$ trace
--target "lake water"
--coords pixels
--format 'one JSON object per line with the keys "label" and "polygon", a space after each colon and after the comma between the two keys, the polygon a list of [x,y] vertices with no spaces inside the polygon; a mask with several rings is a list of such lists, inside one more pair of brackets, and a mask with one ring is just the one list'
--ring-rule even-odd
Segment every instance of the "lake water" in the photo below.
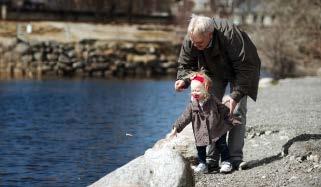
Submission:
{"label": "lake water", "polygon": [[152,147],[154,143],[170,131],[171,125],[183,110],[188,102],[188,92],[176,93],[173,88],[174,80],[128,80],[118,81],[96,80],[57,80],[29,81],[24,80],[20,81],[0,81],[0,186],[85,186],[94,182],[115,169],[125,164],[129,161],[143,154],[146,149]]}

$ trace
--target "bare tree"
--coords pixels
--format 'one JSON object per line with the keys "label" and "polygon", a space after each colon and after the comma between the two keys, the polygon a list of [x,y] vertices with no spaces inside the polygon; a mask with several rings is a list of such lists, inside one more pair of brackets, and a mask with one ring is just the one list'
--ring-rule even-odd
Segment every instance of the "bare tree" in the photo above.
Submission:
{"label": "bare tree", "polygon": [[272,13],[275,18],[273,26],[270,28],[266,28],[260,32],[264,34],[264,39],[261,43],[261,49],[270,62],[269,65],[273,75],[277,78],[281,78],[297,76],[308,73],[309,74],[313,74],[313,72],[316,68],[320,68],[321,40],[321,16],[320,12],[321,12],[320,0],[312,0],[308,2],[301,0],[272,0],[267,3],[266,6],[270,13]]}
{"label": "bare tree", "polygon": [[178,10],[177,11],[177,15],[176,13],[174,23],[184,28],[187,26],[189,20],[192,13],[192,8],[194,7],[194,3],[193,0],[175,0],[176,5]]}

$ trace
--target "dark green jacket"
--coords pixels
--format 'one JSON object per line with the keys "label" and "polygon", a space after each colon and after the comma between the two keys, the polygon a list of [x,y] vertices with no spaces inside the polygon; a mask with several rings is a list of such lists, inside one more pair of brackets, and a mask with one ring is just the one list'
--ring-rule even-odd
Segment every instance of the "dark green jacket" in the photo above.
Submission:
{"label": "dark green jacket", "polygon": [[215,80],[229,80],[234,86],[231,96],[234,99],[238,102],[244,95],[248,95],[255,101],[257,97],[259,77],[260,75],[260,69],[261,63],[256,48],[246,33],[242,31],[235,25],[230,23],[225,20],[214,20],[215,29],[214,29],[212,41],[207,49],[199,50],[193,46],[189,37],[185,36],[181,49],[178,61],[179,65],[178,68],[177,79],[184,80],[188,87],[190,83],[186,76],[193,71],[198,71],[203,70],[210,77]]}

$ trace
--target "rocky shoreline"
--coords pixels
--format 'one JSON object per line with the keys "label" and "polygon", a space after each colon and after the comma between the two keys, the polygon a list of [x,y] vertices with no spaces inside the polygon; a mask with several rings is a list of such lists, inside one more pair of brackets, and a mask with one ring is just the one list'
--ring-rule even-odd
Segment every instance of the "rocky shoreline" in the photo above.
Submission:
{"label": "rocky shoreline", "polygon": [[208,174],[193,174],[189,167],[190,162],[192,162],[196,155],[191,128],[187,128],[173,140],[163,139],[158,141],[153,148],[147,150],[145,154],[135,159],[124,166],[112,172],[91,185],[92,186],[165,186],[238,186],[321,186],[321,99],[320,95],[321,87],[321,77],[307,77],[305,78],[280,80],[277,85],[273,85],[259,90],[259,97],[257,102],[249,101],[248,105],[248,117],[246,137],[244,151],[245,160],[248,161],[248,169],[241,171],[235,171],[229,174],[212,173]]}
{"label": "rocky shoreline", "polygon": [[88,40],[82,40],[78,42],[65,43],[54,41],[27,42],[16,39],[11,39],[5,42],[0,42],[0,54],[2,57],[0,60],[0,78],[5,79],[41,78],[52,77],[79,77],[128,78],[149,78],[157,76],[175,76],[177,71],[176,57],[180,47],[176,44],[167,41],[153,42],[120,41]]}

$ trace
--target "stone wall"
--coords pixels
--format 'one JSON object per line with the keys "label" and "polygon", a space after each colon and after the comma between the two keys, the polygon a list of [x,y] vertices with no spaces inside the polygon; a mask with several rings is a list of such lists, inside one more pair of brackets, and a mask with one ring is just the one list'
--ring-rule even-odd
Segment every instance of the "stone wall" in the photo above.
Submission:
{"label": "stone wall", "polygon": [[59,43],[54,41],[38,42],[32,42],[28,43],[14,39],[8,43],[0,42],[0,78],[27,78],[60,77],[100,77],[111,78],[115,77],[119,78],[130,77],[148,78],[158,76],[175,76],[177,67],[177,58],[180,46],[167,42],[134,42],[112,41],[85,40],[75,43]]}

